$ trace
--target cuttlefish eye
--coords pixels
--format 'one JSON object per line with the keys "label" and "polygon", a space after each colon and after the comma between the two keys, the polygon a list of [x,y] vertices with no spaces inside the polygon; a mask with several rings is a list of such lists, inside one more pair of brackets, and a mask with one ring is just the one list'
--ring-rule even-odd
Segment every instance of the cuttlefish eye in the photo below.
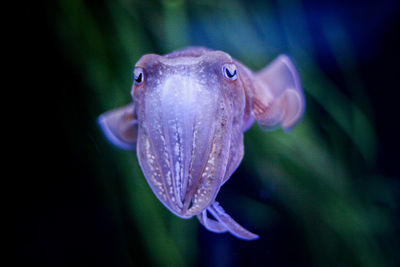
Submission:
{"label": "cuttlefish eye", "polygon": [[142,68],[136,67],[135,68],[133,72],[133,78],[135,82],[135,84],[139,85],[140,84],[144,81],[144,72]]}
{"label": "cuttlefish eye", "polygon": [[236,80],[237,78],[237,70],[235,65],[233,64],[225,64],[224,66],[223,64],[222,70],[224,77],[229,80]]}

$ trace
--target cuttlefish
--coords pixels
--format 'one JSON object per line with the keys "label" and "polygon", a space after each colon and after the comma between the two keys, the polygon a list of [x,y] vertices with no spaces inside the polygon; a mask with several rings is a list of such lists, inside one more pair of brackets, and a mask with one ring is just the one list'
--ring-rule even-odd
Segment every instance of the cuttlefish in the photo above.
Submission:
{"label": "cuttlefish", "polygon": [[115,145],[123,149],[136,150],[138,161],[145,178],[153,192],[162,204],[178,217],[186,219],[196,216],[202,225],[212,232],[218,233],[229,232],[240,239],[249,240],[258,239],[257,235],[247,230],[230,217],[215,200],[222,185],[228,180],[239,165],[244,155],[243,134],[256,120],[263,129],[283,128],[286,133],[299,121],[303,114],[305,103],[298,74],[292,60],[287,55],[280,55],[262,70],[255,73],[223,51],[216,51],[201,47],[190,47],[164,55],[150,54],[143,55],[136,64],[133,71],[132,102],[127,105],[102,114],[99,118],[99,122],[107,138]]}

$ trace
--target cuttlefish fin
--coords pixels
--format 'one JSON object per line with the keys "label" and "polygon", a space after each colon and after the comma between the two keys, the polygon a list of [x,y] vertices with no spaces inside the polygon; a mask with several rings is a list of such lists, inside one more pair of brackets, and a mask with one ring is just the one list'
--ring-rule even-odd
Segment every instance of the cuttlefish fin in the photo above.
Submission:
{"label": "cuttlefish fin", "polygon": [[[258,235],[252,233],[244,228],[231,218],[221,207],[218,202],[214,202],[205,210],[201,214],[197,215],[200,222],[210,231],[218,233],[222,233],[228,231],[233,235],[241,239],[246,240],[253,240],[258,239]],[[207,217],[207,211],[211,213],[216,220]]]}
{"label": "cuttlefish fin", "polygon": [[135,112],[134,104],[129,104],[129,105],[119,108],[111,110],[99,116],[98,121],[104,133],[109,141],[116,146],[122,149],[129,150],[135,150],[136,146],[138,131],[138,123]]}
{"label": "cuttlefish fin", "polygon": [[254,85],[250,93],[252,113],[261,127],[268,130],[272,130],[278,127],[282,127],[285,132],[289,131],[301,118],[304,112],[305,106],[305,102],[298,73],[291,59],[285,55],[280,55],[275,60],[262,70],[254,74]]}

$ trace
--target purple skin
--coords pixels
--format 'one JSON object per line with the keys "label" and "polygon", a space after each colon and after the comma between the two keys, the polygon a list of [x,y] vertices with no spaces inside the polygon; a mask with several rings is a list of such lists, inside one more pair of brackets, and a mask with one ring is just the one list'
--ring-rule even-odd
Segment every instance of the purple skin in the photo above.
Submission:
{"label": "purple skin", "polygon": [[[123,149],[136,150],[139,163],[149,185],[156,196],[171,212],[182,218],[187,219],[196,215],[200,222],[209,230],[216,233],[229,232],[240,239],[253,240],[259,237],[241,226],[230,217],[215,200],[221,186],[225,183],[240,164],[244,153],[243,134],[256,120],[263,129],[283,128],[285,133],[298,122],[303,115],[305,104],[298,74],[291,60],[286,55],[281,55],[265,68],[255,73],[222,51],[215,51],[200,47],[190,47],[163,56],[152,54],[145,55],[136,63],[132,91],[133,102],[126,106],[107,112],[99,117],[100,124],[107,138],[115,145]],[[215,218],[207,217],[207,211]]]}

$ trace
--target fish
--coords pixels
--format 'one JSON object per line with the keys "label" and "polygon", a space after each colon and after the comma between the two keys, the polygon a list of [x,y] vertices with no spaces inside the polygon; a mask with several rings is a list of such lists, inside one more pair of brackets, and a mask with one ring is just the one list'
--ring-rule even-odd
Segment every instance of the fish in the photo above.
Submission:
{"label": "fish", "polygon": [[133,83],[130,93],[133,100],[128,104],[99,115],[98,121],[105,135],[110,142],[119,148],[136,152],[138,161],[145,178],[153,193],[166,208],[180,218],[187,219],[196,216],[201,224],[210,231],[217,233],[228,232],[242,240],[254,240],[260,237],[243,227],[228,215],[216,200],[219,191],[224,183],[231,177],[242,161],[244,154],[244,134],[256,121],[264,130],[272,130],[280,128],[287,132],[301,120],[305,109],[305,100],[298,72],[291,58],[284,54],[279,55],[269,64],[258,72],[254,72],[227,53],[202,47],[188,47],[165,55],[151,54],[143,55],[137,62],[132,73]]}

